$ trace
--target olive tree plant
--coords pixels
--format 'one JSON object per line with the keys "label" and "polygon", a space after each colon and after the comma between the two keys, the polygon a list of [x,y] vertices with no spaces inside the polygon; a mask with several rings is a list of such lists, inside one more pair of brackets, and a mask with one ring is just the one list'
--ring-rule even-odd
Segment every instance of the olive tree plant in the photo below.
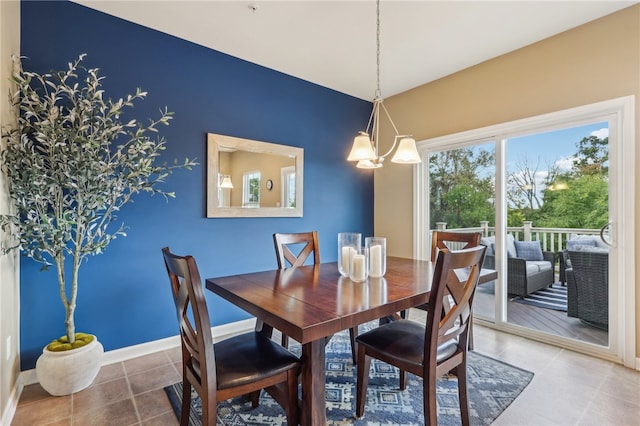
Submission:
{"label": "olive tree plant", "polygon": [[66,337],[70,346],[75,346],[75,332],[74,313],[77,301],[80,267],[88,256],[99,254],[117,237],[126,235],[124,224],[118,221],[116,214],[136,194],[145,192],[174,198],[174,193],[162,190],[159,186],[175,168],[190,168],[197,163],[186,158],[183,163],[157,164],[158,157],[165,148],[166,140],[158,135],[158,125],[168,125],[173,115],[165,109],[160,111],[160,116],[144,125],[135,119],[121,121],[124,111],[133,107],[135,102],[144,99],[147,93],[137,89],[135,93],[115,101],[106,99],[98,69],[88,69],[82,65],[83,53],[64,70],[41,74],[23,70],[21,58],[14,58],[15,71],[12,77],[15,89],[10,95],[10,102],[17,111],[17,126],[2,130],[2,138],[6,145],[0,155],[3,171],[8,178],[9,192],[13,205],[10,214],[0,215],[0,227],[11,236],[10,243],[2,247],[4,253],[16,249],[43,265],[43,270],[55,265],[61,300],[66,312]]}

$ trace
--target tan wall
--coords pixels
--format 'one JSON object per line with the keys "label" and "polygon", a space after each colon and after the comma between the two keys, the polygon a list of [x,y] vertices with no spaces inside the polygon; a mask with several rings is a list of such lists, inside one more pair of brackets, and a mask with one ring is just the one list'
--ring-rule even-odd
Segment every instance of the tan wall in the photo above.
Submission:
{"label": "tan wall", "polygon": [[[11,400],[17,397],[15,393],[17,379],[19,372],[19,316],[18,253],[6,255],[0,255],[0,310],[1,314],[0,323],[0,424],[7,420]],[[1,0],[0,5],[0,124],[2,128],[14,122],[15,118],[8,107],[9,79],[11,75],[12,67],[11,55],[19,55],[20,2],[16,1]],[[0,174],[0,214],[7,213],[9,203],[5,179]],[[3,241],[5,236],[0,237]]]}
{"label": "tan wall", "polygon": [[[435,137],[460,132],[628,95],[636,95],[636,140],[640,140],[640,25],[640,4],[574,29],[385,100],[386,104],[400,132],[412,132],[417,141]],[[412,168],[389,163],[375,173],[375,234],[388,237],[388,254],[411,258],[413,252]],[[640,306],[640,291],[636,270],[636,305]],[[640,171],[635,172],[636,187],[640,187]],[[385,140],[389,140],[390,130],[385,128]],[[640,209],[636,209],[636,224],[640,216]],[[640,155],[640,150],[636,149],[636,163]],[[640,346],[640,335],[635,340]],[[636,250],[636,256],[640,256],[640,250]],[[636,313],[640,315],[640,308],[636,308]]]}

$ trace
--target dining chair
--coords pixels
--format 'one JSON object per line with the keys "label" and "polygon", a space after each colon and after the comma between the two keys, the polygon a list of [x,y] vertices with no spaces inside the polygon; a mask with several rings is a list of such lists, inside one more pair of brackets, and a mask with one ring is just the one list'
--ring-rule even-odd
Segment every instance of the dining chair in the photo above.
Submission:
{"label": "dining chair", "polygon": [[[312,253],[314,264],[320,264],[319,240],[317,231],[308,231],[310,232],[292,233],[274,233],[273,237],[278,266],[279,269],[283,269],[302,266]],[[354,364],[356,361],[356,344],[355,339],[358,334],[357,326],[349,329],[352,357]],[[281,343],[284,347],[288,347],[288,337],[283,333]]]}
{"label": "dining chair", "polygon": [[475,247],[479,245],[482,234],[479,232],[464,232],[442,231],[433,230],[431,238],[431,261],[436,262],[438,251],[443,250],[441,249],[455,250],[463,249]]}
{"label": "dining chair", "polygon": [[226,339],[214,344],[210,320],[200,276],[195,259],[191,256],[181,256],[173,254],[167,246],[162,251],[166,268],[170,281],[179,324],[182,352],[182,371],[183,385],[181,425],[188,425],[191,406],[191,388],[195,389],[202,402],[202,425],[215,425],[217,417],[217,402],[243,395],[250,395],[253,408],[257,407],[259,394],[263,388],[284,408],[288,426],[299,424],[298,393],[298,379],[301,369],[301,361],[290,352],[267,337],[257,332],[246,333]]}
{"label": "dining chair", "polygon": [[[295,233],[274,233],[273,236],[277,258],[278,268],[283,269],[290,267],[295,267],[303,265],[311,253],[313,253],[314,264],[320,264],[319,242],[317,230],[309,232]],[[301,244],[302,246],[296,255],[292,250],[293,247],[299,248]]]}
{"label": "dining chair", "polygon": [[[433,230],[431,236],[431,261],[435,262],[437,258],[437,255],[442,249],[455,250],[470,248],[478,246],[482,235],[480,232],[465,232],[441,231]],[[473,350],[474,343],[472,325],[471,325],[469,335],[469,349]],[[414,307],[424,311],[428,311],[428,303],[427,303]]]}
{"label": "dining chair", "polygon": [[371,357],[397,367],[400,371],[400,389],[406,389],[406,372],[422,377],[424,403],[424,424],[429,425],[437,425],[436,382],[439,377],[447,373],[454,373],[458,379],[459,404],[463,426],[470,425],[467,392],[467,377],[466,373],[469,329],[473,300],[486,248],[482,245],[477,247],[456,251],[440,250],[435,265],[429,301],[429,308],[425,324],[403,319],[387,323],[362,334],[357,338],[358,346],[356,405],[356,417],[363,417],[370,370]]}

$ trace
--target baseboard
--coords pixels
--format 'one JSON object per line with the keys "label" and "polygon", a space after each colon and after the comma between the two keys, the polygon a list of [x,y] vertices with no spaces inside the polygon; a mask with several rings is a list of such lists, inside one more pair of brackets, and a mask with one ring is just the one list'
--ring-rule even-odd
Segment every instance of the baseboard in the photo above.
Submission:
{"label": "baseboard", "polygon": [[[134,358],[174,348],[180,345],[180,337],[177,335],[166,338],[127,347],[105,352],[103,358],[102,366],[107,365],[128,360]],[[217,326],[211,328],[215,342],[246,332],[253,330],[257,319],[253,318]],[[11,401],[13,405],[12,410],[4,410],[12,412],[10,418],[12,418],[20,395],[24,386],[38,383],[35,369],[31,369],[20,372],[16,387],[11,394],[15,394],[15,400]],[[10,422],[3,422],[1,424],[10,424]]]}
{"label": "baseboard", "polygon": [[16,385],[12,390],[6,402],[5,409],[0,420],[0,425],[10,425],[14,416],[20,396],[22,392],[23,386],[20,382],[20,379],[18,378]]}

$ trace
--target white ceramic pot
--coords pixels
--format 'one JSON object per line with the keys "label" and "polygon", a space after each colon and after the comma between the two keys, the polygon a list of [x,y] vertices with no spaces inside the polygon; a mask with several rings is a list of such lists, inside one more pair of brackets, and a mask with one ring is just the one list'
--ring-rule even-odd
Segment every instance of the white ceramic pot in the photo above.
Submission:
{"label": "white ceramic pot", "polygon": [[104,348],[94,335],[94,340],[90,343],[79,348],[67,351],[55,352],[50,351],[45,347],[42,354],[38,359],[36,365],[36,373],[41,386],[50,394],[56,396],[68,395],[84,389],[92,383],[100,370]]}

